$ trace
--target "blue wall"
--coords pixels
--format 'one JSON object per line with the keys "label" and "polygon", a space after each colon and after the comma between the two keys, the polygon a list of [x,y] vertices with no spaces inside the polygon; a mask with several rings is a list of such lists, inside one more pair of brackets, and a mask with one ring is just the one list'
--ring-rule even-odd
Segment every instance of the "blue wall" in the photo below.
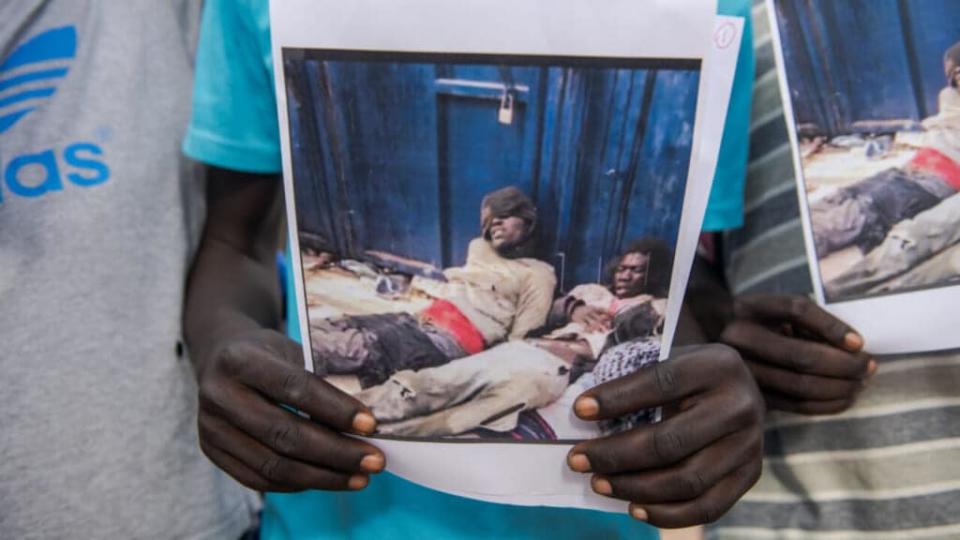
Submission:
{"label": "blue wall", "polygon": [[777,0],[776,8],[796,118],[802,133],[831,135],[859,132],[868,133],[917,128],[920,120],[937,112],[937,95],[946,84],[942,60],[945,49],[960,40],[960,0]]}
{"label": "blue wall", "polygon": [[[299,51],[286,51],[285,63],[299,228],[328,237],[341,253],[357,257],[366,249],[383,250],[446,267],[463,263],[468,242],[479,234],[479,207],[483,195],[501,186],[518,185],[536,201],[540,217],[540,257],[556,266],[562,289],[598,279],[599,271],[630,240],[649,233],[675,245],[690,153],[699,74],[697,69],[600,69],[568,66],[453,64],[321,61]],[[506,99],[513,103],[510,123],[497,121]]]}

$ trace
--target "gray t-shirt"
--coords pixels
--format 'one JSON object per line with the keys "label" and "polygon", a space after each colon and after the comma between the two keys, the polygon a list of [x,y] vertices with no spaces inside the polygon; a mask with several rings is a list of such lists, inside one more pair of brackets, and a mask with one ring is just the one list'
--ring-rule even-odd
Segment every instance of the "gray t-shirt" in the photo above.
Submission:
{"label": "gray t-shirt", "polygon": [[198,448],[196,428],[196,381],[180,344],[183,285],[204,217],[202,172],[184,159],[178,149],[189,115],[194,50],[201,2],[190,0],[59,1],[20,0],[0,3],[0,538],[236,538],[250,526],[257,498],[210,464]]}

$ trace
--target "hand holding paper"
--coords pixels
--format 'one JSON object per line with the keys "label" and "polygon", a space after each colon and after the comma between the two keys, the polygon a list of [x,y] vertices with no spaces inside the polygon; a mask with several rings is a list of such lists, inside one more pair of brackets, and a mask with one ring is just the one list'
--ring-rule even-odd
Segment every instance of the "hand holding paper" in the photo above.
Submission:
{"label": "hand holding paper", "polygon": [[863,340],[855,330],[803,296],[779,295],[748,295],[734,301],[734,318],[725,328],[720,340],[741,351],[763,392],[770,408],[805,414],[824,414],[840,412],[850,407],[876,368],[876,361],[862,350]]}
{"label": "hand holding paper", "polygon": [[712,522],[724,514],[759,477],[762,452],[762,401],[756,386],[736,351],[718,344],[677,349],[670,360],[594,388],[584,393],[575,404],[575,413],[586,421],[615,418],[644,408],[675,405],[680,412],[660,423],[642,426],[607,437],[583,442],[573,448],[568,457],[568,465],[577,472],[593,472],[592,487],[597,493],[629,501],[631,516],[658,526],[672,528]]}
{"label": "hand holding paper", "polygon": [[[261,491],[289,492],[308,489],[355,490],[364,488],[368,482],[367,474],[381,471],[385,463],[383,454],[373,446],[342,434],[341,432],[370,433],[375,429],[375,421],[363,405],[302,368],[301,346],[276,332],[264,329],[236,338],[205,361],[198,375],[200,386],[199,424],[201,448],[208,457],[241,483]],[[277,407],[276,402],[307,412],[312,420],[305,419],[290,411]]]}

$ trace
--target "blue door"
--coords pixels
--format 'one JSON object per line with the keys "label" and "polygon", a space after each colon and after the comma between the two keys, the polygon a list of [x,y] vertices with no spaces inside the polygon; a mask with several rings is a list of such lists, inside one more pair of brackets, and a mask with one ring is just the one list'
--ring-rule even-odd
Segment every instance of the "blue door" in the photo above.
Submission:
{"label": "blue door", "polygon": [[946,49],[960,40],[960,2],[953,0],[778,0],[776,7],[796,118],[801,132],[812,135],[886,132],[917,127],[920,120],[937,112],[937,95],[946,83],[943,68],[943,55]]}
{"label": "blue door", "polygon": [[481,201],[486,193],[505,186],[515,185],[536,199],[539,158],[537,143],[540,134],[542,109],[540,92],[542,69],[533,67],[510,67],[437,65],[436,96],[441,231],[443,239],[441,260],[444,266],[459,265],[465,260],[468,243],[480,232],[479,212]]}

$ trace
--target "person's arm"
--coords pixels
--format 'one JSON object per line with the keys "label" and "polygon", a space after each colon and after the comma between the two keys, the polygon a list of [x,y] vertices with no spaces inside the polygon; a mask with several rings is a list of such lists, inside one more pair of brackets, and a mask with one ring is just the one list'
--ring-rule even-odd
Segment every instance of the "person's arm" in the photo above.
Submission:
{"label": "person's arm", "polygon": [[277,176],[240,173],[210,166],[208,177],[208,214],[202,239],[188,282],[184,319],[186,336],[196,367],[201,371],[217,345],[233,336],[260,329],[279,329],[282,320],[281,297],[276,268],[277,239],[280,228],[281,197],[278,188],[280,181]]}
{"label": "person's arm", "polygon": [[585,285],[578,285],[565,295],[554,302],[548,317],[546,326],[553,328],[561,327],[571,322],[576,322],[583,325],[590,332],[607,331],[611,329],[613,317],[608,311],[588,304],[579,295],[584,289]]}
{"label": "person's arm", "polygon": [[567,294],[555,300],[548,315],[546,326],[553,328],[561,327],[569,322],[572,311],[578,306],[583,304],[583,301],[575,297],[571,294]]}
{"label": "person's arm", "polygon": [[556,285],[556,279],[551,269],[548,271],[532,275],[520,294],[517,311],[510,330],[509,339],[522,339],[532,330],[542,327],[546,321],[553,302],[553,295]]}
{"label": "person's arm", "polygon": [[[305,370],[300,346],[277,331],[281,318],[275,255],[282,205],[279,177],[210,168],[208,186],[208,217],[199,250],[189,277],[184,320],[185,333],[199,382],[199,430],[201,450],[215,463],[246,486],[263,491],[295,491],[307,489],[359,489],[367,486],[368,475],[384,468],[384,455],[372,445],[341,434],[345,432],[368,434],[375,430],[375,419],[363,405]],[[281,404],[308,414],[309,421]]]}
{"label": "person's arm", "polygon": [[728,287],[719,268],[697,255],[692,266],[684,302],[686,321],[691,327],[695,327],[700,333],[705,342],[718,342],[723,330],[733,317],[733,296]]}

